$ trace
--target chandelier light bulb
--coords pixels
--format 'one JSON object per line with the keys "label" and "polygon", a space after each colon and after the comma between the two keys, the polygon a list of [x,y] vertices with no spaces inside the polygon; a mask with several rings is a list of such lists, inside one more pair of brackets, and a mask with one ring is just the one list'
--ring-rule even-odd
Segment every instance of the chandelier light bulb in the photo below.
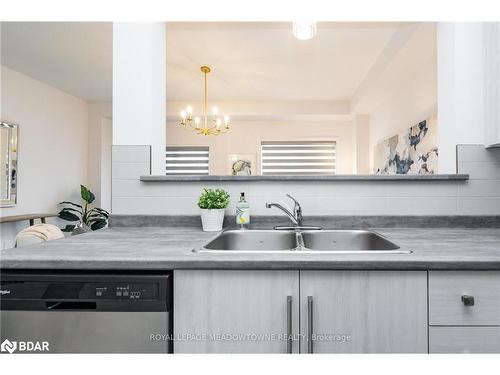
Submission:
{"label": "chandelier light bulb", "polygon": [[317,30],[316,23],[314,22],[293,22],[293,33],[296,38],[300,40],[308,40],[313,38],[316,34]]}
{"label": "chandelier light bulb", "polygon": [[[201,72],[203,73],[204,83],[204,98],[202,112],[202,116],[200,116],[200,111],[195,113],[193,107],[189,105],[180,112],[181,119],[179,125],[185,128],[190,128],[194,130],[199,134],[207,136],[212,135],[218,135],[225,134],[230,129],[229,124],[229,118],[226,114],[224,117],[219,117],[219,109],[215,106],[211,107],[211,116],[208,103],[207,75],[211,72],[211,68],[205,65],[200,67]],[[224,123],[224,129],[221,128]]]}

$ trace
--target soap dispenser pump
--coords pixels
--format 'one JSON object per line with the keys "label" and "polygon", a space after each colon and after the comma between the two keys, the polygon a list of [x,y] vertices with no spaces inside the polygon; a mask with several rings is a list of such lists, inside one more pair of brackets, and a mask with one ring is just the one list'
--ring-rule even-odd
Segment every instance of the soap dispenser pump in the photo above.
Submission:
{"label": "soap dispenser pump", "polygon": [[248,203],[245,198],[245,193],[243,192],[241,193],[240,194],[240,198],[236,205],[236,223],[240,228],[241,229],[248,229],[250,221],[250,207]]}

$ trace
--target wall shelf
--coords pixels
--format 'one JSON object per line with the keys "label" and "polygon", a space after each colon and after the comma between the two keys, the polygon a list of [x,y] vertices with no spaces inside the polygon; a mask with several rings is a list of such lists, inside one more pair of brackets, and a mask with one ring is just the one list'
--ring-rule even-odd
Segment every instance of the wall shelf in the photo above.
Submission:
{"label": "wall shelf", "polygon": [[238,181],[250,182],[255,181],[437,181],[465,181],[469,179],[469,174],[437,174],[435,175],[344,175],[322,176],[294,176],[288,175],[278,176],[272,175],[268,176],[264,175],[248,176],[212,175],[204,175],[200,176],[190,175],[179,175],[175,176],[157,175],[140,176],[140,180],[144,182],[191,182]]}

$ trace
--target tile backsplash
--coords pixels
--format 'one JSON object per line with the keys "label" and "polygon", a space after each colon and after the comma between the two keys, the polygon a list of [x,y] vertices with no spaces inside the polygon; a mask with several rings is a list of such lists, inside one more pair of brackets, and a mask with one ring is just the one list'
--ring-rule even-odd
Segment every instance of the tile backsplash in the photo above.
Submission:
{"label": "tile backsplash", "polygon": [[197,198],[204,187],[214,188],[221,187],[229,191],[232,198],[228,213],[234,213],[235,204],[240,192],[245,191],[253,215],[277,215],[277,210],[264,208],[266,200],[290,204],[284,194],[294,195],[302,204],[304,215],[500,215],[500,149],[487,149],[480,145],[458,145],[457,150],[457,172],[470,174],[470,180],[466,181],[324,181],[304,181],[204,182],[140,182],[140,176],[150,174],[150,146],[113,146],[112,167],[112,214],[161,215],[195,215],[199,213]]}

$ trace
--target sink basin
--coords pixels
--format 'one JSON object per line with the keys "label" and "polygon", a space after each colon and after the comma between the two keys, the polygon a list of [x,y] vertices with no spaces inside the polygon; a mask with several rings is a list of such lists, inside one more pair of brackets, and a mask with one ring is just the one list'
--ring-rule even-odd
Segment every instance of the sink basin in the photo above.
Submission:
{"label": "sink basin", "polygon": [[[221,253],[241,253],[248,252],[271,253],[287,253],[302,254],[306,253],[319,254],[365,253],[370,254],[411,254],[410,250],[403,250],[396,244],[376,232],[364,230],[330,230],[295,232],[291,231],[260,230],[228,230],[223,232],[196,252]],[[298,246],[302,238],[304,246]]]}
{"label": "sink basin", "polygon": [[304,242],[304,247],[310,250],[317,251],[354,252],[390,252],[402,252],[399,246],[377,233],[365,230],[324,230],[315,232],[305,232],[302,234]]}
{"label": "sink basin", "polygon": [[205,245],[203,251],[209,250],[222,251],[281,251],[288,251],[294,249],[296,245],[295,233],[289,231],[283,232],[272,230],[229,230],[223,232],[218,236]]}

